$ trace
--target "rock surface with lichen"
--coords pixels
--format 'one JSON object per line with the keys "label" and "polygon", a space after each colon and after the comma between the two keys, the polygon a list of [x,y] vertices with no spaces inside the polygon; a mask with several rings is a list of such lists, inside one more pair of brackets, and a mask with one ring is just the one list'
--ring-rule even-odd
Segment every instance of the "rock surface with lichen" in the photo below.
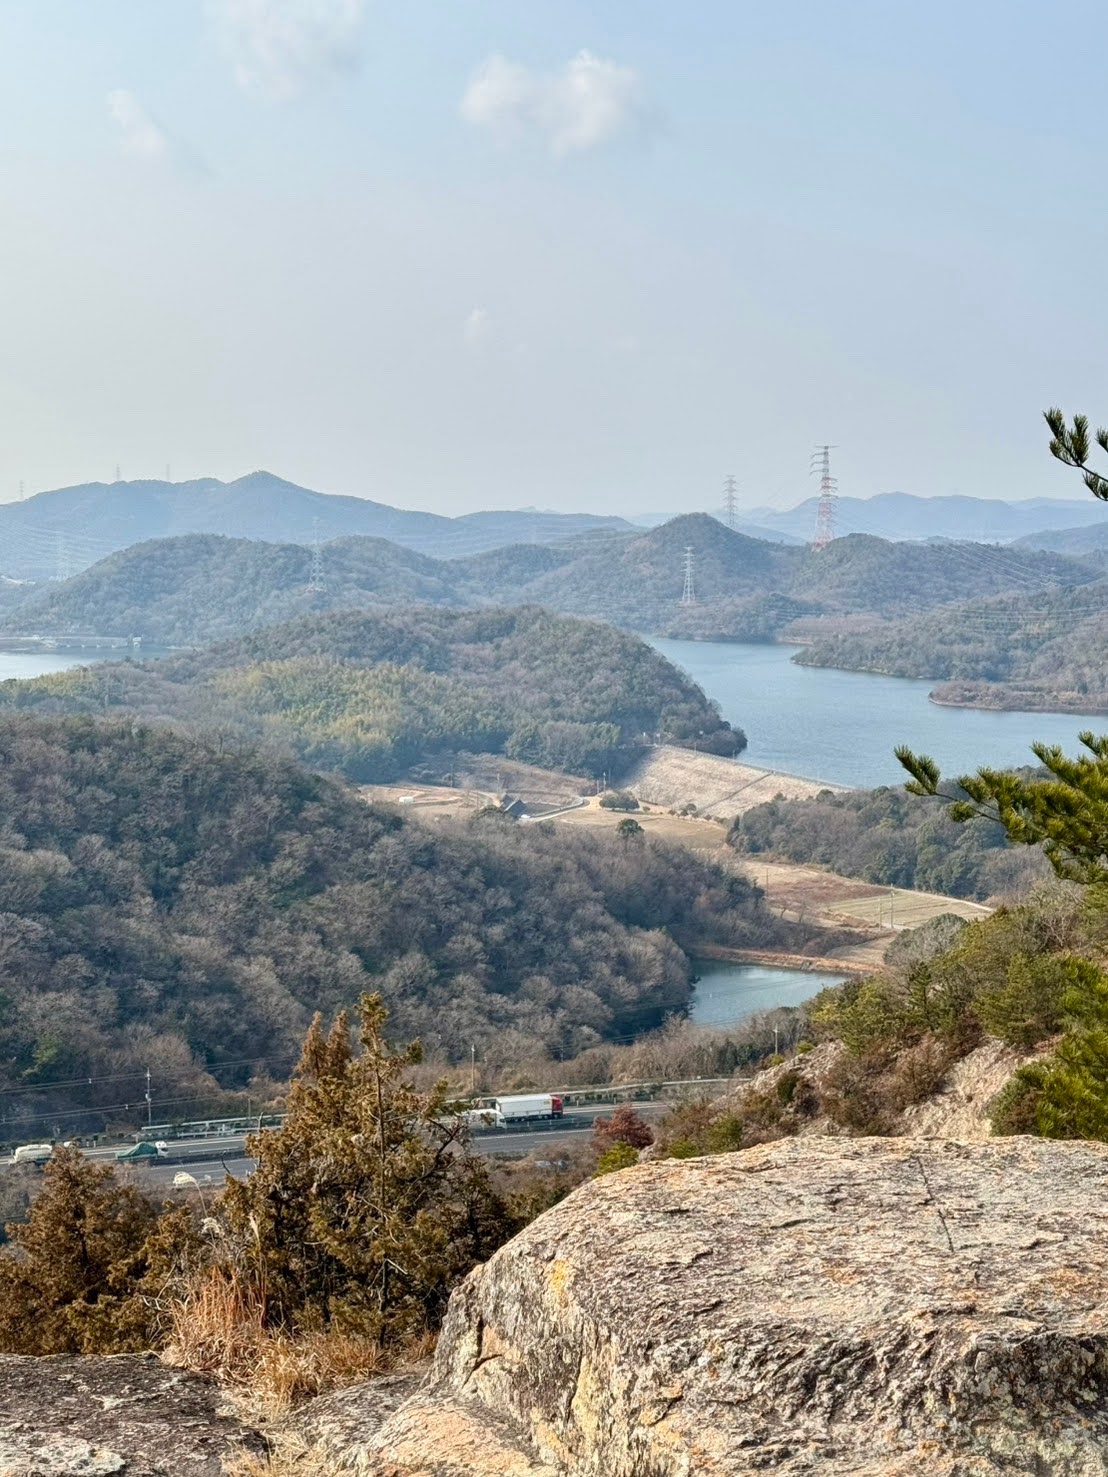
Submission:
{"label": "rock surface with lichen", "polygon": [[243,1423],[228,1409],[218,1387],[204,1378],[168,1367],[153,1356],[121,1355],[105,1357],[58,1356],[45,1358],[0,1356],[0,1477],[220,1477],[228,1461],[245,1453],[264,1454],[268,1446],[259,1432]]}
{"label": "rock surface with lichen", "polygon": [[495,1477],[725,1477],[758,1473],[836,1477],[979,1477],[999,1473],[1083,1477],[1108,1475],[1108,1146],[1015,1138],[975,1144],[934,1140],[814,1138],[782,1141],[722,1157],[650,1163],[591,1182],[535,1222],[468,1278],[452,1299],[432,1374],[421,1390],[344,1445],[342,1468],[382,1477]]}

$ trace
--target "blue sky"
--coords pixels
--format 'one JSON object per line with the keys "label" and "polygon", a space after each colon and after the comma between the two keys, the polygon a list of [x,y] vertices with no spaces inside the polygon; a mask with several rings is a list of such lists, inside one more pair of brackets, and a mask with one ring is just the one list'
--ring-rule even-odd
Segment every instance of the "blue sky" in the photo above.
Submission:
{"label": "blue sky", "polygon": [[631,512],[713,507],[725,473],[737,475],[745,505],[793,503],[807,494],[810,445],[834,441],[841,491],[1080,497],[1080,485],[1048,460],[1039,411],[1052,402],[1108,419],[1103,268],[1108,210],[1097,181],[1108,129],[1100,101],[1108,19],[1094,4],[870,4],[526,0],[4,0],[0,8],[0,314],[6,433],[0,442],[0,500],[70,482],[125,476],[232,476],[262,466],[314,487],[447,512],[525,505]]}

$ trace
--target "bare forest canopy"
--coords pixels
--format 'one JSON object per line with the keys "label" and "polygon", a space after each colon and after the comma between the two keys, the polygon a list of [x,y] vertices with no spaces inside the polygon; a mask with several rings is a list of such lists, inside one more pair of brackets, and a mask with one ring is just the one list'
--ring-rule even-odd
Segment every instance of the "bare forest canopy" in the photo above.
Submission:
{"label": "bare forest canopy", "polygon": [[1014,894],[1051,876],[1051,868],[1039,848],[1011,847],[1001,824],[984,817],[960,825],[950,818],[947,804],[939,799],[908,794],[902,786],[840,793],[825,791],[811,799],[771,801],[751,808],[734,821],[727,840],[742,855],[767,855],[790,862],[825,866],[842,875],[877,884],[979,899]]}
{"label": "bare forest canopy", "polygon": [[310,616],[217,646],[152,661],[96,664],[26,681],[0,684],[0,710],[58,714],[126,710],[147,719],[172,720],[192,730],[213,729],[251,739],[362,783],[385,783],[414,772],[427,781],[448,779],[457,753],[493,753],[568,774],[617,777],[647,742],[690,743],[717,753],[734,754],[746,744],[744,735],[726,724],[698,686],[640,638],[590,621],[559,617],[541,609],[460,611],[418,607]]}
{"label": "bare forest canopy", "polygon": [[689,1004],[691,969],[684,950],[706,944],[798,948],[809,935],[763,908],[759,890],[742,875],[663,844],[512,822],[495,813],[431,829],[364,802],[349,787],[253,749],[110,720],[6,717],[0,728],[0,1140],[142,1119],[145,1070],[152,1071],[155,1116],[162,1121],[203,1116],[219,1092],[286,1077],[312,1013],[348,1006],[366,991],[381,990],[397,1038],[417,1036],[440,1058],[515,1060],[537,1053],[561,1056],[654,1027]]}
{"label": "bare forest canopy", "polygon": [[[315,550],[302,544],[269,543],[204,534],[139,544],[112,555],[65,582],[25,588],[14,610],[0,602],[0,631],[54,635],[83,632],[139,638],[155,646],[204,644],[313,612],[421,602],[459,608],[503,604],[534,604],[654,634],[705,639],[774,640],[819,621],[869,615],[893,620],[971,597],[1086,584],[1101,577],[1100,566],[1029,549],[960,543],[893,543],[866,535],[849,535],[820,550],[752,539],[703,514],[689,514],[649,531],[602,529],[549,545],[514,544],[464,558],[439,560],[376,538],[339,538]],[[683,605],[686,558],[691,552],[694,599]]]}
{"label": "bare forest canopy", "polygon": [[940,684],[933,694],[936,701],[984,707],[1088,713],[1108,711],[1108,581],[1076,587],[1022,592],[935,609],[910,620],[899,620],[813,640],[798,659],[805,664],[880,672],[897,676],[936,679]]}

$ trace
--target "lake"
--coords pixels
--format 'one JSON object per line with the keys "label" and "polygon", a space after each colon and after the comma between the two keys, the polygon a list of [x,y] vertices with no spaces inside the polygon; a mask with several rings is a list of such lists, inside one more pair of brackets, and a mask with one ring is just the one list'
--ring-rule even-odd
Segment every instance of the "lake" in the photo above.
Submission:
{"label": "lake", "polygon": [[936,759],[945,774],[960,775],[983,765],[1006,768],[1034,762],[1030,742],[1039,739],[1075,751],[1079,731],[1108,732],[1108,715],[1087,717],[1044,713],[992,712],[939,706],[928,700],[934,682],[799,666],[792,661],[796,647],[651,639],[652,646],[691,675],[719,705],[725,719],[744,730],[749,741],[741,760],[760,767],[861,788],[902,782],[905,777],[892,752],[903,743]]}
{"label": "lake", "polygon": [[112,658],[120,659],[128,654],[120,651],[60,653],[40,652],[0,652],[0,681],[12,679],[28,679]]}
{"label": "lake", "polygon": [[698,977],[689,1011],[690,1019],[700,1026],[729,1026],[748,1016],[780,1006],[796,1006],[809,999],[826,986],[843,982],[844,975],[698,959],[694,959],[693,964]]}

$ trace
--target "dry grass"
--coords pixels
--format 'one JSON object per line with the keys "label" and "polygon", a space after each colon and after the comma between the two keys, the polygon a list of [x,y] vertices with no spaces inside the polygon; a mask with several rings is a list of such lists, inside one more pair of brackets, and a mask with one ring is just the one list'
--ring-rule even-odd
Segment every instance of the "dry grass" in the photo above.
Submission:
{"label": "dry grass", "polygon": [[209,1272],[194,1283],[171,1309],[172,1336],[165,1358],[171,1363],[214,1376],[225,1385],[245,1391],[269,1413],[277,1413],[311,1397],[342,1386],[424,1363],[433,1351],[435,1339],[430,1333],[399,1348],[386,1348],[366,1338],[329,1330],[295,1335],[266,1327],[264,1299],[234,1274]]}
{"label": "dry grass", "polygon": [[282,1435],[268,1456],[242,1454],[225,1461],[223,1468],[224,1477],[336,1477],[340,1470],[335,1464],[335,1459],[319,1446],[306,1444],[297,1437]]}

